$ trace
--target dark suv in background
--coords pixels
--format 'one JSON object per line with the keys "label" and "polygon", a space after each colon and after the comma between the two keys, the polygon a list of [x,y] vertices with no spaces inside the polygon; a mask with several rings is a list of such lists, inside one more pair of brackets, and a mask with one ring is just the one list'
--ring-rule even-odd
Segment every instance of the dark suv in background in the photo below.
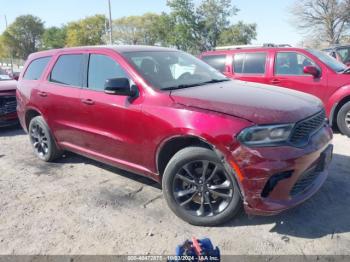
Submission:
{"label": "dark suv in background", "polygon": [[335,46],[327,48],[322,50],[339,61],[343,63],[348,66],[350,66],[350,45],[337,45],[339,46]]}
{"label": "dark suv in background", "polygon": [[307,94],[290,90],[278,90],[274,87],[231,80],[200,60],[188,54],[176,50],[157,47],[133,46],[114,47],[86,47],[47,51],[33,54],[29,58],[20,76],[17,95],[18,99],[18,112],[21,124],[29,134],[30,141],[36,155],[44,161],[52,161],[61,155],[62,150],[68,150],[148,177],[162,184],[163,194],[169,206],[177,216],[195,225],[216,225],[224,222],[236,215],[242,204],[248,213],[271,215],[292,207],[308,199],[322,186],[327,176],[327,168],[332,156],[332,132],[325,120],[325,112],[320,100]]}

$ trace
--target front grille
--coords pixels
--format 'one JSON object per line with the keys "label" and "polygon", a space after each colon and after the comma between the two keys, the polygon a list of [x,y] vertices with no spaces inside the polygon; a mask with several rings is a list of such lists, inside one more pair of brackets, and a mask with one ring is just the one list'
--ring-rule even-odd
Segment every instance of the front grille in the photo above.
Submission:
{"label": "front grille", "polygon": [[324,110],[323,110],[319,112],[319,113],[297,123],[293,129],[289,140],[293,145],[300,146],[307,144],[310,137],[311,136],[321,128],[325,123],[326,119],[326,115]]}
{"label": "front grille", "polygon": [[0,97],[0,115],[3,115],[11,113],[16,112],[16,105],[17,107],[16,97],[14,96],[2,96],[4,97]]}

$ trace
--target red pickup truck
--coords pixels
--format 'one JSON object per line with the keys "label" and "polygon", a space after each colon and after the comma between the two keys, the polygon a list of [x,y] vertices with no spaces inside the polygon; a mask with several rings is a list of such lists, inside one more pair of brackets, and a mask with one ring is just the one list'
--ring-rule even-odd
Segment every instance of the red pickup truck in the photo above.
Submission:
{"label": "red pickup truck", "polygon": [[223,50],[210,51],[201,54],[200,58],[230,78],[246,81],[256,82],[288,88],[300,91],[314,95],[321,99],[325,105],[327,117],[333,127],[337,126],[342,133],[350,137],[350,69],[340,62],[323,52],[310,49],[283,47],[250,47],[245,48],[235,48]]}

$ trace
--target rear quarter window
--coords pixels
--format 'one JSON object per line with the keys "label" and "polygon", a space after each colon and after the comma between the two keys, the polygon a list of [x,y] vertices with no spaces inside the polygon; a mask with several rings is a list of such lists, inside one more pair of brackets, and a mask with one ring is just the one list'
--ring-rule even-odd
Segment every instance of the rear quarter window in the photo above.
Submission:
{"label": "rear quarter window", "polygon": [[225,72],[226,59],[226,55],[212,55],[208,56],[203,56],[202,59],[205,62],[220,72]]}
{"label": "rear quarter window", "polygon": [[23,77],[23,79],[28,80],[39,80],[44,71],[51,58],[52,57],[43,57],[34,60],[30,63]]}
{"label": "rear quarter window", "polygon": [[233,62],[234,73],[241,74],[265,74],[266,68],[267,53],[239,53],[234,55]]}

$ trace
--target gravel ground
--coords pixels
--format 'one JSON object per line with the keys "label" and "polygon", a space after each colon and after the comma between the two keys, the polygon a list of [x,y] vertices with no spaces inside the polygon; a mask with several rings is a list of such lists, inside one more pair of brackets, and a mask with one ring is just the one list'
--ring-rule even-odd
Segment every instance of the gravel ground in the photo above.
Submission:
{"label": "gravel ground", "polygon": [[330,168],[330,176],[321,190],[311,199],[299,207],[274,217],[249,217],[242,213],[233,221],[220,227],[209,228],[192,226],[180,220],[168,209],[157,184],[149,180],[121,170],[69,153],[62,159],[50,164],[39,161],[32,152],[27,136],[18,128],[0,129],[0,254],[77,254],[174,254],[175,247],[187,238],[209,236],[220,247],[223,254],[307,254],[343,254],[350,255],[350,139],[336,133],[334,140],[335,152],[333,163]]}

